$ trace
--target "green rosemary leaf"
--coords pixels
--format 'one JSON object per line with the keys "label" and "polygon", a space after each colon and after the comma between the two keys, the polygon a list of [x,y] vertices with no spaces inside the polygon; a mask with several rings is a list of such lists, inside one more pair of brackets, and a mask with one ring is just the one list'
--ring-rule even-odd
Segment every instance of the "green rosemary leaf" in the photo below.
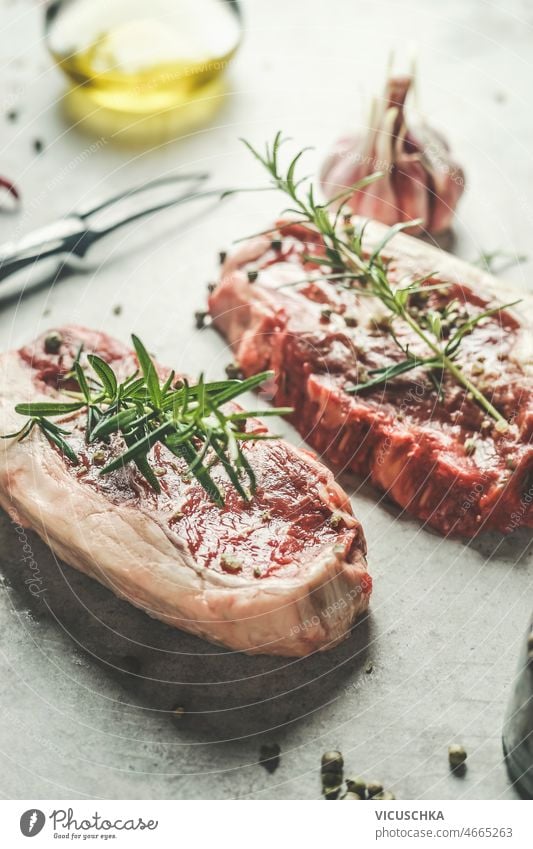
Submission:
{"label": "green rosemary leaf", "polygon": [[[144,453],[133,458],[132,461],[141,474],[156,493],[156,494],[160,494],[161,488],[159,481],[148,461],[147,457]],[[127,434],[123,435],[127,446],[130,447],[142,436],[142,431],[138,431],[135,433]]]}
{"label": "green rosemary leaf", "polygon": [[151,487],[157,494],[160,494],[161,488],[159,481],[152,468],[146,456],[145,455],[141,455],[133,458],[133,462]]}
{"label": "green rosemary leaf", "polygon": [[147,453],[161,438],[169,433],[171,428],[171,424],[165,420],[165,423],[131,444],[127,451],[117,457],[100,470],[100,475],[107,474],[126,465],[129,461]]}
{"label": "green rosemary leaf", "polygon": [[85,402],[75,402],[71,403],[57,402],[35,402],[31,403],[20,403],[15,406],[15,411],[21,415],[32,417],[40,417],[65,415],[81,409],[85,406]]}
{"label": "green rosemary leaf", "polygon": [[52,427],[50,422],[45,419],[37,419],[37,424],[46,438],[58,447],[61,451],[74,465],[78,465],[79,461],[77,455],[66,441],[61,437],[61,429],[56,427]]}
{"label": "green rosemary leaf", "polygon": [[93,405],[89,405],[87,411],[87,418],[85,435],[87,444],[88,444],[92,441],[92,437],[94,430],[98,425],[102,417],[102,414],[98,408]]}
{"label": "green rosemary leaf", "polygon": [[153,362],[145,347],[139,338],[133,334],[132,339],[140,366],[145,379],[146,384],[153,406],[159,409],[161,405],[161,389],[158,375]]}
{"label": "green rosemary leaf", "polygon": [[[200,464],[195,466],[194,475],[212,500],[221,508],[224,504],[224,499],[219,488],[204,465]],[[176,444],[172,436],[167,442],[167,446],[172,453],[186,461],[189,469],[195,462],[197,458],[197,454],[193,445],[189,440],[182,443]]]}
{"label": "green rosemary leaf", "polygon": [[228,388],[215,394],[212,399],[215,404],[219,406],[237,397],[245,392],[255,389],[267,380],[274,376],[274,372],[270,371],[266,371],[241,381],[228,381]]}
{"label": "green rosemary leaf", "polygon": [[167,395],[175,379],[175,372],[176,371],[172,370],[169,375],[167,379],[163,385],[161,391],[163,398]]}
{"label": "green rosemary leaf", "polygon": [[117,379],[113,370],[103,359],[96,355],[92,354],[87,356],[88,361],[100,380],[109,399],[114,399],[117,394],[118,384]]}
{"label": "green rosemary leaf", "polygon": [[427,365],[427,360],[423,360],[412,358],[392,365],[370,371],[369,374],[373,375],[369,380],[353,386],[346,387],[345,391],[351,394],[355,394],[361,391],[389,381],[400,375],[412,370],[423,365]]}
{"label": "green rosemary leaf", "polygon": [[111,434],[127,430],[134,422],[143,425],[148,421],[150,415],[149,413],[139,419],[138,411],[134,408],[129,408],[110,416],[102,416],[100,420],[92,430],[91,441],[108,438]]}
{"label": "green rosemary leaf", "polygon": [[31,419],[26,421],[19,431],[14,432],[0,435],[0,439],[16,439],[19,441],[21,441],[27,437],[35,425],[37,420],[35,419]]}
{"label": "green rosemary leaf", "polygon": [[255,473],[244,452],[239,448],[239,463],[244,469],[247,474],[249,479],[251,492],[255,493],[257,486],[257,482]]}
{"label": "green rosemary leaf", "polygon": [[400,232],[411,227],[423,225],[423,219],[414,219],[406,222],[400,222],[388,228],[387,232],[372,253],[369,260],[369,264],[373,265],[376,259],[380,258],[383,250],[393,237]]}
{"label": "green rosemary leaf", "polygon": [[73,372],[82,394],[87,404],[91,404],[91,394],[89,386],[84,372],[79,362],[80,361],[75,361],[73,367]]}
{"label": "green rosemary leaf", "polygon": [[471,332],[482,319],[495,315],[504,310],[514,306],[520,302],[520,299],[488,309],[476,315],[464,322],[450,338],[445,347],[445,353],[449,356],[453,356],[459,347],[463,337]]}
{"label": "green rosemary leaf", "polygon": [[241,483],[238,473],[233,466],[230,461],[226,456],[222,447],[217,440],[213,440],[212,446],[223,466],[233,486],[245,501],[250,501],[250,495],[244,488]]}

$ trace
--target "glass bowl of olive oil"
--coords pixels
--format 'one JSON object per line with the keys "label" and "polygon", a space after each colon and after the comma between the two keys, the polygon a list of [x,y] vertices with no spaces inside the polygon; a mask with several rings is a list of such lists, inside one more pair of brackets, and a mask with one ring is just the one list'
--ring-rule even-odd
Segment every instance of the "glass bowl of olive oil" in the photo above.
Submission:
{"label": "glass bowl of olive oil", "polygon": [[78,90],[99,106],[111,111],[143,116],[181,107],[199,98],[222,77],[238,48],[242,37],[242,17],[239,3],[234,0],[53,0],[47,5],[45,21],[47,46],[54,59],[70,80],[73,90]]}

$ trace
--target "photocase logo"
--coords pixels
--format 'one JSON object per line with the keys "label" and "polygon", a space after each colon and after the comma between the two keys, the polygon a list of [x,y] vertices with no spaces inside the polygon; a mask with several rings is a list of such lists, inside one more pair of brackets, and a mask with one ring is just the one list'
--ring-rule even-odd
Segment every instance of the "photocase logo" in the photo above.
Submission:
{"label": "photocase logo", "polygon": [[23,835],[27,837],[33,837],[40,833],[45,823],[45,815],[40,809],[29,809],[23,813],[20,819],[20,829]]}

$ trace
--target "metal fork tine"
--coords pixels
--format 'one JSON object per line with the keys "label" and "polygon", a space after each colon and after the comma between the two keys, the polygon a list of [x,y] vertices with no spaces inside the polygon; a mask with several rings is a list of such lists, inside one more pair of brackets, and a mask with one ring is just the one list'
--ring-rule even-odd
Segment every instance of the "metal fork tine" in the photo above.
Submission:
{"label": "metal fork tine", "polygon": [[107,198],[100,203],[82,212],[76,212],[77,216],[83,220],[98,212],[99,212],[114,204],[144,192],[166,185],[170,185],[173,183],[181,183],[187,181],[200,184],[209,178],[208,172],[198,172],[200,173],[180,174],[176,174],[164,177],[156,178],[148,182],[126,190],[110,198]]}

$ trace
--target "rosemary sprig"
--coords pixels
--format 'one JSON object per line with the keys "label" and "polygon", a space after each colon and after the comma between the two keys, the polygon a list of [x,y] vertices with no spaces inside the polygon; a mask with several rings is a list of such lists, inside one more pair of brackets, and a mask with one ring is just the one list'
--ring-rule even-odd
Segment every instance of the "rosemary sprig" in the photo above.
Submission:
{"label": "rosemary sprig", "polygon": [[[246,419],[258,413],[247,411],[224,412],[223,406],[246,392],[258,388],[273,372],[264,372],[245,380],[228,380],[206,383],[201,375],[196,385],[191,385],[185,380],[176,381],[174,371],[162,383],[154,364],[141,340],[133,334],[132,339],[141,370],[121,382],[111,366],[95,354],[86,356],[91,372],[82,367],[80,350],[67,377],[77,382],[78,390],[69,392],[72,402],[39,402],[17,404],[14,410],[21,415],[28,417],[19,431],[2,436],[2,438],[24,440],[37,426],[51,443],[58,447],[73,464],[79,464],[79,458],[66,438],[71,432],[49,419],[82,412],[86,413],[85,430],[85,443],[109,443],[111,437],[118,434],[127,447],[99,471],[99,475],[106,475],[133,462],[152,488],[159,493],[161,486],[147,457],[156,443],[162,444],[174,455],[185,460],[189,474],[197,479],[215,503],[223,505],[225,497],[209,471],[208,456],[221,463],[231,483],[244,500],[248,501],[255,490],[256,482],[253,470],[242,448],[244,442],[278,438],[272,434],[246,432]],[[284,415],[291,412],[291,408],[278,408],[260,411],[260,415]]]}
{"label": "rosemary sprig", "polygon": [[[428,352],[428,357],[413,356],[402,344],[397,334],[391,332],[391,336],[404,355],[402,360],[373,371],[369,380],[346,389],[347,392],[357,393],[421,366],[427,369],[433,381],[437,370],[447,372],[469,392],[482,409],[496,421],[498,429],[505,430],[508,423],[490,401],[463,371],[456,361],[462,340],[466,334],[472,332],[481,320],[517,303],[516,301],[487,310],[464,321],[445,338],[442,321],[437,312],[428,310],[423,314],[413,312],[411,297],[420,291],[428,276],[402,287],[394,287],[389,280],[387,263],[382,257],[382,251],[395,234],[420,222],[414,221],[403,222],[390,227],[382,240],[368,257],[363,250],[364,225],[357,230],[352,224],[350,215],[346,215],[342,205],[342,198],[363,188],[382,175],[376,174],[352,186],[349,191],[325,203],[316,202],[312,184],[304,185],[308,180],[296,178],[297,167],[304,150],[300,151],[291,161],[285,173],[280,169],[279,150],[284,141],[279,131],[271,145],[266,144],[265,153],[261,153],[245,140],[246,147],[268,172],[273,186],[288,196],[291,205],[284,211],[297,217],[289,223],[303,224],[320,235],[324,248],[324,256],[308,256],[309,260],[330,269],[320,278],[359,294],[369,295],[378,299],[388,309],[390,326],[396,321],[403,322],[424,344]],[[444,288],[446,284],[442,283],[435,288]]]}

